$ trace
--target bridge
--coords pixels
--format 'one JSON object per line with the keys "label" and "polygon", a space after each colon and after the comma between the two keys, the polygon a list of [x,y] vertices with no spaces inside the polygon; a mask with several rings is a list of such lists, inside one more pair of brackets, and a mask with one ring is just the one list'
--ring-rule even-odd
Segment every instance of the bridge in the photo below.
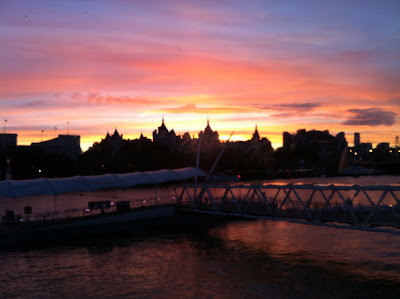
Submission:
{"label": "bridge", "polygon": [[306,224],[317,225],[400,234],[400,186],[369,186],[347,185],[315,185],[285,184],[279,185],[273,184],[271,185],[208,185],[186,186],[182,187],[177,198],[177,205],[182,211],[249,218],[256,218],[287,221]]}
{"label": "bridge", "polygon": [[[185,212],[260,219],[265,219],[294,222],[305,224],[325,226],[400,234],[400,185],[374,186],[345,185],[269,184],[257,185],[233,184],[219,185],[206,184],[202,185],[187,185],[171,188],[170,192],[159,194],[155,187],[155,194],[145,198],[127,198],[109,197],[112,192],[99,195],[100,202],[88,202],[88,207],[83,207],[86,198],[80,194],[74,194],[80,198],[71,201],[80,203],[80,207],[72,208],[63,207],[73,197],[74,193],[68,193],[62,205],[57,203],[61,200],[54,194],[54,211],[40,210],[41,201],[29,201],[29,206],[24,206],[25,201],[20,202],[14,197],[9,201],[5,201],[6,207],[10,207],[2,218],[0,229],[8,231],[10,226],[20,229],[28,229],[45,226],[49,229],[63,225],[67,228],[73,225],[84,225],[88,223],[107,222],[136,221],[145,214],[150,217],[155,217],[157,211],[166,210]],[[51,208],[51,204],[47,202],[47,206]],[[94,198],[93,194],[87,198]],[[14,189],[13,194],[17,194]]]}

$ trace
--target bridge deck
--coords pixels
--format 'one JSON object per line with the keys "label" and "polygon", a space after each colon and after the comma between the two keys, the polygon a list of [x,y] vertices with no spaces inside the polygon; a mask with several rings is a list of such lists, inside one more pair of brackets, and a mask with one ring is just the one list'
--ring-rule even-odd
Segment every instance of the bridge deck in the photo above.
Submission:
{"label": "bridge deck", "polygon": [[182,188],[177,204],[186,209],[199,212],[253,218],[260,218],[291,221],[310,224],[343,227],[357,229],[381,231],[388,231],[400,233],[400,186],[361,186],[329,185],[325,186],[319,185],[238,185],[234,186],[222,185],[205,185],[201,186],[187,186]]}

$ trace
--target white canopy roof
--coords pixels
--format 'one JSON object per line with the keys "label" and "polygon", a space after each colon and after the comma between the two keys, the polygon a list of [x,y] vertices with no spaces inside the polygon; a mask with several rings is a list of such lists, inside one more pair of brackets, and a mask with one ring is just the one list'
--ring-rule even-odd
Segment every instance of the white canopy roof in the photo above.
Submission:
{"label": "white canopy roof", "polygon": [[172,181],[178,181],[185,180],[190,178],[206,176],[205,172],[199,169],[191,167],[172,170],[167,169],[155,171],[127,173],[123,174],[109,174],[94,176],[79,176],[64,178],[60,178],[50,179],[44,178],[29,180],[10,180],[0,181],[0,197],[19,197],[38,194],[53,194],[55,195],[69,192],[84,191],[93,191],[106,188],[115,187],[129,187],[140,184],[155,184]]}

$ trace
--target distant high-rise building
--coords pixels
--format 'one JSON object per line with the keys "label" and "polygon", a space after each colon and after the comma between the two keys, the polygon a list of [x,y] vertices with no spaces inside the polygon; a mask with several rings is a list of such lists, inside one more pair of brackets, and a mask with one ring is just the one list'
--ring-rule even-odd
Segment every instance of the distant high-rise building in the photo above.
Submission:
{"label": "distant high-rise building", "polygon": [[372,152],[372,143],[360,143],[359,147],[359,151],[364,154],[369,153],[370,153],[371,150]]}
{"label": "distant high-rise building", "polygon": [[293,135],[288,132],[283,132],[283,149],[286,150],[291,150],[293,146]]}
{"label": "distant high-rise building", "polygon": [[4,151],[12,147],[16,147],[17,145],[17,134],[13,134],[3,133],[1,134],[0,135],[0,152]]}
{"label": "distant high-rise building", "polygon": [[32,143],[31,146],[41,148],[45,152],[51,154],[56,154],[65,155],[71,159],[76,161],[81,154],[80,139],[80,135],[60,135],[56,138],[49,140],[37,143]]}
{"label": "distant high-rise building", "polygon": [[354,133],[354,149],[356,152],[359,148],[360,144],[360,133]]}
{"label": "distant high-rise building", "polygon": [[328,130],[322,131],[313,130],[309,131],[302,129],[297,131],[297,133],[293,135],[287,132],[283,132],[283,141],[284,139],[283,149],[290,152],[291,151],[297,152],[297,159],[300,159],[300,165],[304,166],[304,163],[308,164],[315,174],[323,173],[328,171],[332,173],[337,170],[338,162],[346,151],[347,145],[344,132],[340,132],[335,136],[330,135]]}

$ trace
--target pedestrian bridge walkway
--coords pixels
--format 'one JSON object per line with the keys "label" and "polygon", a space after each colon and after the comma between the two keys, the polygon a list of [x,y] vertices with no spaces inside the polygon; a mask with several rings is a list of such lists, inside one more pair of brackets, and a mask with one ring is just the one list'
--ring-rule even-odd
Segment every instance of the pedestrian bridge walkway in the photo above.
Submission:
{"label": "pedestrian bridge walkway", "polygon": [[272,184],[274,185],[203,185],[182,187],[177,198],[177,204],[181,209],[194,212],[250,218],[258,218],[287,221],[308,224],[330,226],[344,228],[385,232],[400,234],[400,185],[380,186],[334,185]]}

